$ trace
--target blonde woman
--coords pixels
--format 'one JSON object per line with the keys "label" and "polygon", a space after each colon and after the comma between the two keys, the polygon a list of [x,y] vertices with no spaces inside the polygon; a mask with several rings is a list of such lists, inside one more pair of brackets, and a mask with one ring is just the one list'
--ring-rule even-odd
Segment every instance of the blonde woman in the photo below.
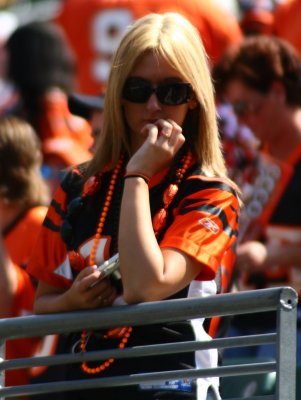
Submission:
{"label": "blonde woman", "polygon": [[[205,52],[197,31],[186,19],[176,13],[148,14],[129,27],[113,59],[105,100],[102,131],[91,162],[79,166],[66,176],[56,194],[47,216],[36,251],[31,260],[30,271],[39,281],[35,305],[36,313],[46,313],[96,308],[185,297],[214,295],[218,291],[215,279],[223,264],[231,270],[233,263],[232,249],[237,237],[237,223],[239,204],[236,187],[227,177],[218,134],[213,90]],[[139,327],[128,327],[96,333],[83,331],[79,337],[71,336],[69,346],[75,351],[122,347],[127,345],[150,344],[208,337],[203,327],[203,319],[181,324]],[[174,356],[160,356],[135,360],[108,360],[74,366],[67,369],[67,378],[71,379],[165,370],[209,367],[217,364],[217,353],[213,350]],[[177,398],[206,399],[209,386],[218,399],[218,378],[165,382],[121,388],[98,389],[68,394],[66,398],[81,399],[137,399]],[[95,267],[118,253],[121,280],[116,274],[108,279]],[[46,257],[52,253],[51,261]]]}

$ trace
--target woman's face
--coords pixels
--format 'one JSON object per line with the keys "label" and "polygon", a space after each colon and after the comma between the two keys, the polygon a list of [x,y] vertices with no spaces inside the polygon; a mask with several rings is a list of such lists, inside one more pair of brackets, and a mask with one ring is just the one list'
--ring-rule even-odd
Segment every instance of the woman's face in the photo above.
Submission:
{"label": "woman's face", "polygon": [[[171,119],[182,127],[188,109],[193,106],[194,99],[183,104],[177,105],[168,105],[162,104],[154,92],[145,102],[137,103],[124,99],[122,101],[124,113],[131,137],[132,151],[141,146],[145,139],[145,133],[141,133],[143,127],[149,123],[153,123],[159,119]],[[156,56],[151,52],[145,54],[137,63],[129,77],[130,78],[136,78],[144,84],[149,84],[154,88],[161,84],[180,82],[185,82],[179,72],[172,68],[168,62],[160,56]]]}
{"label": "woman's face", "polygon": [[283,101],[283,96],[279,96],[280,93],[272,87],[268,93],[264,95],[262,93],[247,86],[239,80],[233,80],[227,85],[226,94],[227,99],[233,106],[233,108],[240,122],[248,126],[260,141],[267,141],[273,138],[275,131],[275,123],[284,106]]}

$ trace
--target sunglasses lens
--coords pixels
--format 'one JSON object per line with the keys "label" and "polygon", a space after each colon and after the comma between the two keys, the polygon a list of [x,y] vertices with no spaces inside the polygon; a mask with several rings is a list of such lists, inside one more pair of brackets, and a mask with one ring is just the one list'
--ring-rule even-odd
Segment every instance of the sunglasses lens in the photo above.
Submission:
{"label": "sunglasses lens", "polygon": [[152,87],[151,83],[141,79],[133,78],[129,78],[126,82],[123,89],[123,98],[131,102],[138,103],[143,103],[147,102],[151,95],[155,93],[160,103],[167,105],[178,105],[183,104],[187,102],[191,99],[193,91],[191,85],[188,83],[176,82],[178,83],[159,84],[156,89]]}
{"label": "sunglasses lens", "polygon": [[238,101],[233,103],[232,102],[233,109],[236,115],[241,116],[242,116],[247,112],[249,107],[248,108],[248,103],[244,101]]}
{"label": "sunglasses lens", "polygon": [[134,78],[133,79],[129,78],[126,82],[123,89],[123,98],[131,102],[138,103],[144,103],[148,100],[152,93],[152,88],[150,84],[143,80],[138,79]]}
{"label": "sunglasses lens", "polygon": [[192,95],[192,88],[190,84],[186,83],[173,83],[171,84],[163,84],[158,86],[157,91],[157,96],[159,100],[162,104],[169,105],[180,105],[185,103],[189,101]]}

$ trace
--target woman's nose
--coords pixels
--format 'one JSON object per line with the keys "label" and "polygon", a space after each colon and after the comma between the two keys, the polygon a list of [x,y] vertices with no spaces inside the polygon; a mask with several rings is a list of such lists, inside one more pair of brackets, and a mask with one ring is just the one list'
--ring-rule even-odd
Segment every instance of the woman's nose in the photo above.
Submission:
{"label": "woman's nose", "polygon": [[147,107],[147,109],[154,110],[162,109],[161,108],[161,104],[158,99],[155,93],[152,93],[148,100],[146,105]]}

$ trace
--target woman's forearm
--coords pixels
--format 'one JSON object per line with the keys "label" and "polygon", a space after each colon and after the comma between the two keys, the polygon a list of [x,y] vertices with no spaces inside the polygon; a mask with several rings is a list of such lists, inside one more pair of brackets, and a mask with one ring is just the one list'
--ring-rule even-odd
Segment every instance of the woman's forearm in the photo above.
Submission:
{"label": "woman's forearm", "polygon": [[[130,178],[125,180],[124,190],[121,208],[119,234],[120,267],[123,281],[124,291],[125,298],[129,297],[134,299],[137,294],[137,301],[143,296],[143,292],[160,280],[164,272],[164,260],[153,230],[149,202],[149,192],[147,184],[142,178]],[[144,283],[147,282],[147,287]]]}
{"label": "woman's forearm", "polygon": [[67,292],[63,293],[58,293],[48,294],[42,295],[36,298],[34,305],[34,313],[39,314],[58,313],[60,312],[73,311],[73,309],[70,305],[69,299]]}

